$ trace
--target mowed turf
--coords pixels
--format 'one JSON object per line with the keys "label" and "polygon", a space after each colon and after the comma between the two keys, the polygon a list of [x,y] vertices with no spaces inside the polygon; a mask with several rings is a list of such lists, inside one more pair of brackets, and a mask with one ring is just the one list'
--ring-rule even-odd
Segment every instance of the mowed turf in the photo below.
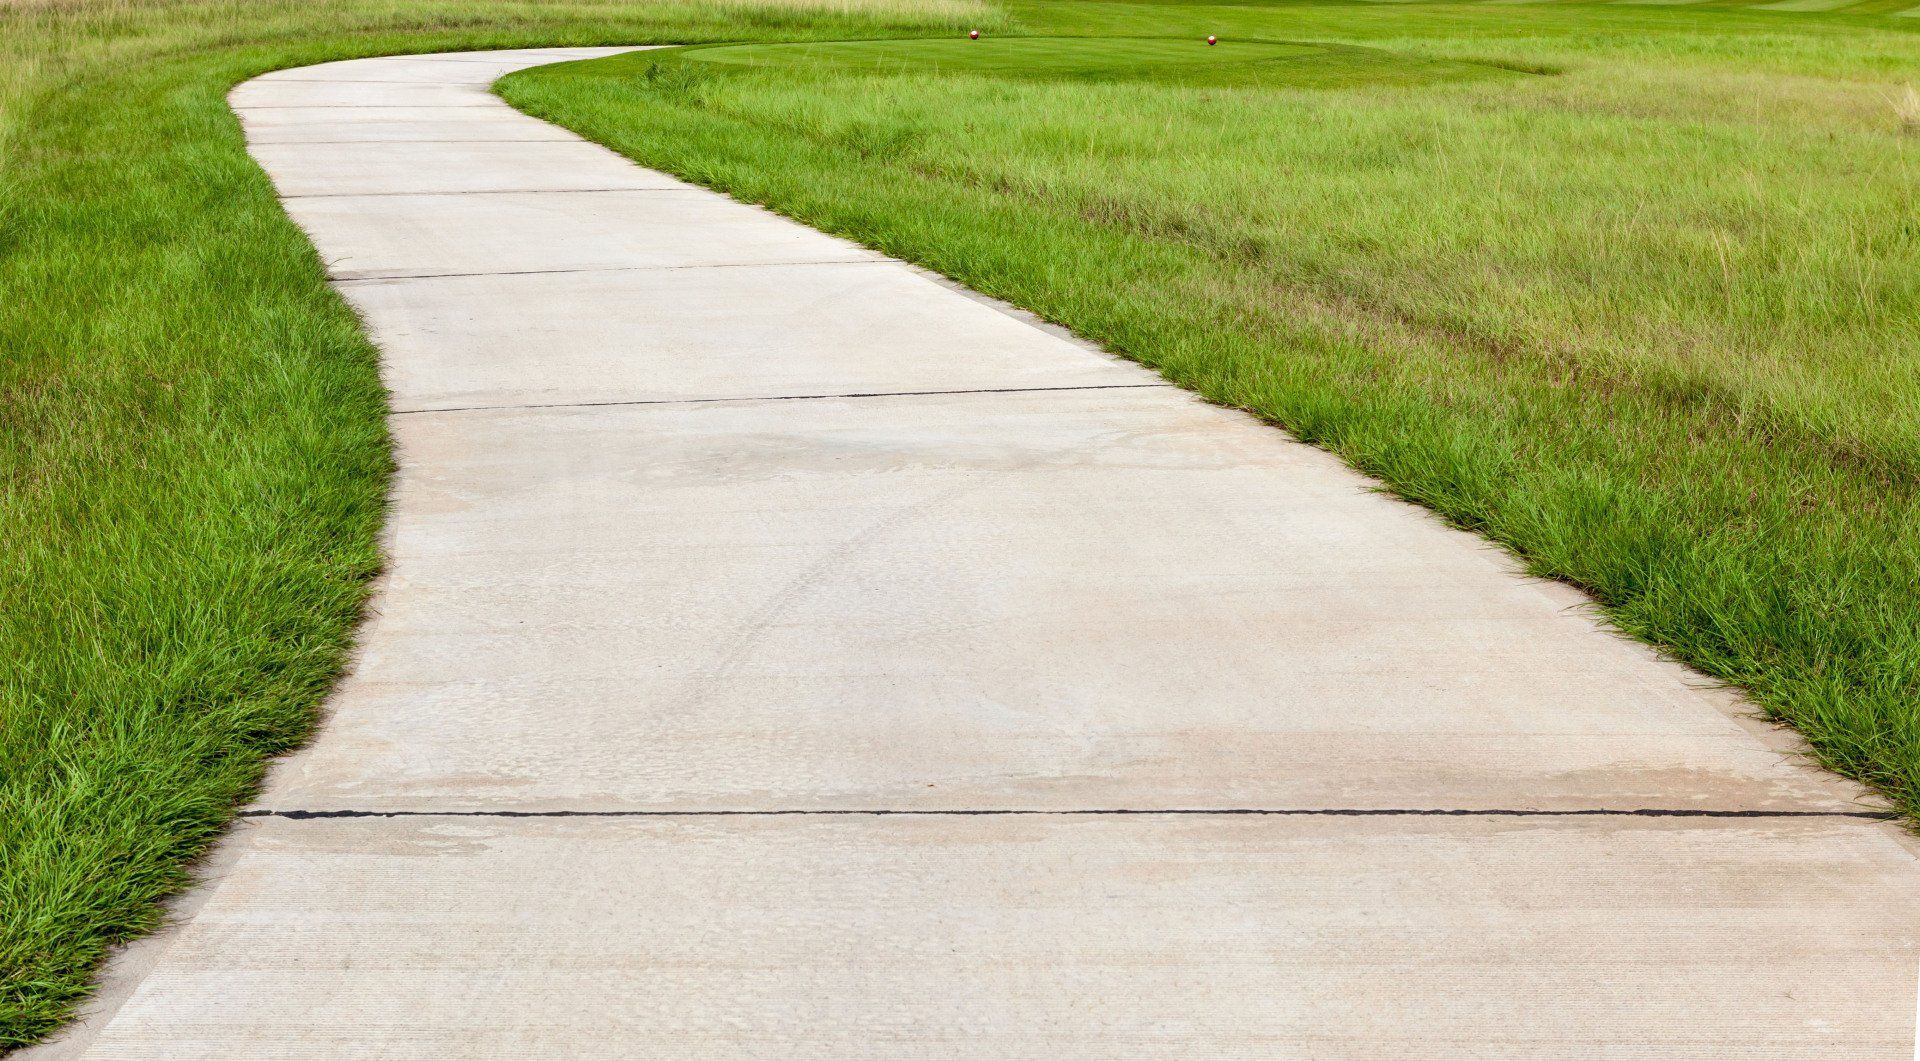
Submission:
{"label": "mowed turf", "polygon": [[984,40],[961,38],[716,46],[689,50],[684,58],[703,62],[777,69],[803,68],[871,74],[930,73],[1032,78],[1149,79],[1188,80],[1206,71],[1227,68],[1240,70],[1251,64],[1300,60],[1325,50],[1305,43],[1232,42],[1212,49],[1200,39],[1032,37],[995,36]]}
{"label": "mowed turf", "polygon": [[[1920,24],[1901,18],[1659,6],[1012,4],[1026,40],[696,49],[545,68],[506,79],[507,99],[636,158],[929,267],[1063,323],[1218,401],[1250,409],[1380,477],[1397,492],[1512,547],[1535,573],[1588,588],[1620,627],[1751,693],[1763,709],[1801,729],[1825,761],[1920,813],[1920,122],[1907,86],[1920,76]],[[1284,74],[1318,58],[1327,76],[1290,84]],[[1447,62],[1504,76],[1441,77]],[[1247,47],[1206,49],[1207,33]]]}
{"label": "mowed turf", "polygon": [[993,36],[977,40],[959,36],[943,39],[882,40],[717,46],[688,49],[679,58],[683,61],[789,72],[798,75],[962,76],[1090,82],[1148,82],[1187,86],[1293,86],[1390,81],[1400,83],[1512,75],[1512,71],[1492,64],[1439,61],[1374,49],[1332,44],[1273,41],[1223,41],[1210,46],[1202,37],[1105,37]]}

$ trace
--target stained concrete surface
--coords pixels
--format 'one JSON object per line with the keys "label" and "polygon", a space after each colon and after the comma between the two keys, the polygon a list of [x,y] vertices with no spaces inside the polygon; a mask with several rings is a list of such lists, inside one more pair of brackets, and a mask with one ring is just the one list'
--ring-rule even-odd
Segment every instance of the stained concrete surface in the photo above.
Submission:
{"label": "stained concrete surface", "polygon": [[286,200],[288,213],[312,235],[338,280],[592,270],[682,268],[880,260],[875,253],[795,224],[781,224],[768,212],[694,189],[663,188],[644,190],[584,191],[506,191],[486,196],[441,189],[408,194],[344,192]]}
{"label": "stained concrete surface", "polygon": [[155,974],[159,989],[138,991],[92,1056],[101,1058],[952,1057],[1008,1058],[1235,1057],[1898,1057],[1908,1046],[1880,991],[1860,981],[1889,950],[1890,911],[1910,901],[1911,869],[1868,829],[1831,821],[1730,822],[1280,818],[1148,817],[258,820],[238,830],[242,857]]}
{"label": "stained concrete surface", "polygon": [[[1513,578],[1497,555],[1410,507],[1376,496],[1329,457],[1167,387],[480,410],[396,419],[409,474],[399,487],[391,547],[396,580],[321,744],[278,778],[265,803],[366,808],[523,805],[614,808],[1227,806],[1848,808],[1848,792],[1758,743],[1734,721],[1690,699],[1680,671],[1570,615],[1566,591]],[[426,699],[442,705],[428,714],[397,709]]]}
{"label": "stained concrete surface", "polygon": [[[631,165],[571,138],[480,145],[471,130],[528,126],[483,89],[499,72],[577,54],[545,50],[355,61],[267,75],[232,94],[261,159],[385,353],[399,455],[386,584],[318,742],[281,768],[170,931],[124,955],[94,1016],[48,1056],[129,1057],[1912,1057],[1920,872],[1912,846],[1856,790],[1809,766],[1729,695],[1599,626],[1567,588],[1525,580],[1499,552],[1387,497],[1322,453],[881,256]],[[579,172],[627,191],[568,191]]]}
{"label": "stained concrete surface", "polygon": [[288,174],[276,182],[281,195],[288,197],[416,193],[423,188],[449,193],[547,191],[590,191],[687,189],[682,183],[634,166],[585,141],[526,141],[518,138],[505,141],[421,141],[255,144],[251,148],[257,160],[271,172],[284,168]]}
{"label": "stained concrete surface", "polygon": [[1006,314],[980,311],[967,297],[888,262],[435,277],[424,280],[365,280],[340,285],[387,356],[387,381],[400,411],[508,405],[697,400],[763,397],[1165,384],[1143,368],[1075,347]]}

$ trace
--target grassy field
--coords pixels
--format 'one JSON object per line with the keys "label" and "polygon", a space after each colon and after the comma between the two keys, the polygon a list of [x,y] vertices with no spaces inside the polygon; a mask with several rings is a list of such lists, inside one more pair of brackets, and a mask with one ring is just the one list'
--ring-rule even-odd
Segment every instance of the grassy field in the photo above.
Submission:
{"label": "grassy field", "polygon": [[520,45],[926,33],[1003,20],[969,0],[735,0],[487,5],[410,0],[0,1],[0,711],[0,1051],[46,1034],[82,998],[105,947],[155,926],[158,899],[184,885],[188,867],[256,783],[265,759],[302,741],[345,651],[378,558],[376,539],[389,461],[375,357],[352,315],[324,284],[320,263],[249,158],[224,97],[231,84],[267,70],[356,55]]}
{"label": "grassy field", "polygon": [[1920,815],[1920,108],[1920,21],[1873,3],[1827,14],[1717,5],[1011,3],[1016,32],[1036,38],[690,48],[524,72],[501,83],[509,100],[635,157],[937,270],[1071,327],[1220,402],[1243,407],[1335,452],[1414,499],[1515,549],[1536,573],[1587,587],[1620,627],[1733,684],[1807,735],[1823,760]]}
{"label": "grassy field", "polygon": [[1920,813],[1920,435],[1920,98],[1920,21],[1889,0],[1756,6],[1020,3],[961,0],[671,0],[481,4],[429,0],[0,0],[0,1041],[0,1049],[45,1035],[82,996],[105,946],[144,931],[272,755],[301,741],[345,651],[371,576],[388,459],[374,355],[245,151],[223,93],[257,72],[355,55],[542,44],[747,42],[529,72],[506,82],[509,98],[641,159],[925,264],[1072,326],[1219,400],[1256,410],[1600,597],[1621,626],[1732,682],[1809,735],[1828,761]]}

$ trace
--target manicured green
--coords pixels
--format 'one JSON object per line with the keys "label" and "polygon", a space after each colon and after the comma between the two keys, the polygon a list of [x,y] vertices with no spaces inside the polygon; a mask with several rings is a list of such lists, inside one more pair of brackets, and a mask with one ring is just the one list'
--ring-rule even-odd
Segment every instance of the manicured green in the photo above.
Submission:
{"label": "manicured green", "polygon": [[[921,264],[1067,325],[1220,402],[1243,407],[1341,455],[1404,495],[1513,548],[1535,573],[1587,587],[1620,627],[1733,684],[1808,736],[1822,759],[1920,815],[1920,118],[1909,86],[1920,79],[1920,20],[1879,15],[1674,6],[1066,3],[1010,2],[1018,40],[694,48],[527,71],[502,83],[507,99],[639,159]],[[1289,84],[1300,55],[1316,55],[1321,74]],[[1207,33],[1247,48],[1206,49]],[[1499,75],[1457,77],[1447,62]],[[1293,41],[1321,51],[1266,53]]]}
{"label": "manicured green", "polygon": [[84,995],[106,946],[154,928],[161,898],[185,884],[191,864],[256,784],[266,759],[300,743],[341,664],[379,557],[375,544],[389,462],[375,354],[248,155],[224,95],[234,83],[271,69],[357,55],[483,47],[949,31],[996,17],[970,2],[739,0],[497,7],[417,0],[0,3],[0,1052],[48,1033]]}
{"label": "manicured green", "polygon": [[1428,59],[1376,49],[1337,44],[1247,40],[1208,45],[1202,37],[1071,37],[995,35],[978,41],[962,36],[939,39],[728,45],[689,49],[681,57],[687,61],[788,72],[809,77],[831,74],[914,76],[968,75],[1029,81],[1148,82],[1184,86],[1321,86],[1356,82],[1401,84],[1513,75],[1509,69],[1493,64]]}

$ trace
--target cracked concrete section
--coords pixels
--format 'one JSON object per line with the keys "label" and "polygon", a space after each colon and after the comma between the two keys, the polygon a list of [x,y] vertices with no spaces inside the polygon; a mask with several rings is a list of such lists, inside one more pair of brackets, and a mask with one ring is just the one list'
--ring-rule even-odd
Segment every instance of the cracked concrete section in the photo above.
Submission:
{"label": "cracked concrete section", "polygon": [[232,93],[255,152],[384,352],[399,456],[386,582],[319,740],[278,770],[170,931],[122,956],[93,1018],[42,1055],[102,1058],[949,1057],[1913,1057],[1920,866],[1911,842],[1855,789],[1801,761],[1792,743],[1695,675],[1604,629],[1568,588],[1527,579],[1497,550],[1379,492],[1329,456],[899,262],[646,169],[506,107],[486,90],[503,71],[611,51],[549,50],[367,59],[269,74]]}

